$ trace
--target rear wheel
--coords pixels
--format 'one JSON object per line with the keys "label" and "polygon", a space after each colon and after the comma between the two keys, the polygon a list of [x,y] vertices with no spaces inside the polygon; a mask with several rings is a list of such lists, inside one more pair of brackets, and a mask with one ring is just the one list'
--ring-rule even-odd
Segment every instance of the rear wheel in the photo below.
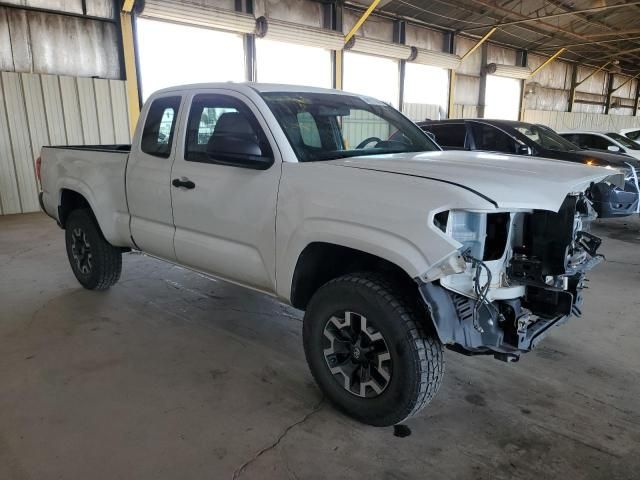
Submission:
{"label": "rear wheel", "polygon": [[86,209],[79,209],[70,213],[65,225],[65,239],[68,258],[73,272],[80,284],[85,288],[93,290],[106,290],[119,280],[122,266],[122,253],[120,249],[109,244],[104,237],[95,219],[90,211]]}
{"label": "rear wheel", "polygon": [[349,415],[367,424],[385,426],[397,424],[416,414],[429,403],[440,387],[444,371],[444,362],[442,346],[437,338],[423,328],[416,303],[404,297],[396,286],[378,274],[364,273],[343,276],[324,285],[314,295],[305,314],[303,330],[305,353],[313,376],[327,397]]}

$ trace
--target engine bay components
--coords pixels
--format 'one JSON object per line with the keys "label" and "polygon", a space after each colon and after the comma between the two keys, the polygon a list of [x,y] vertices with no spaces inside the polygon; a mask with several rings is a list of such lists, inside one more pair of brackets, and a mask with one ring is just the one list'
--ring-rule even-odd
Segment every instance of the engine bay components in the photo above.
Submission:
{"label": "engine bay components", "polygon": [[453,349],[468,354],[493,354],[503,360],[513,360],[536,345],[551,327],[562,323],[572,315],[580,316],[581,293],[586,272],[602,261],[603,257],[597,253],[601,240],[589,232],[590,223],[598,216],[586,194],[567,195],[558,212],[547,211],[486,213],[450,211],[434,220],[439,228],[461,244],[459,251],[466,264],[466,271],[442,277],[438,281],[420,285],[420,292],[431,314],[441,341]]}

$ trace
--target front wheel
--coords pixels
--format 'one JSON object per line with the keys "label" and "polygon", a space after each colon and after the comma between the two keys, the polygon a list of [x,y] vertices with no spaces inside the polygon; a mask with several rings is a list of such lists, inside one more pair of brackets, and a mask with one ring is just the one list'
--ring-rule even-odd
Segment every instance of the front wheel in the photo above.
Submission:
{"label": "front wheel", "polygon": [[122,253],[120,249],[107,242],[91,212],[86,209],[78,209],[70,213],[65,225],[65,237],[67,254],[74,275],[83,287],[92,290],[106,290],[119,280],[122,266]]}
{"label": "front wheel", "polygon": [[313,376],[327,397],[342,410],[359,421],[376,426],[386,426],[398,424],[416,414],[429,403],[440,387],[444,371],[443,349],[438,339],[424,329],[413,301],[404,298],[399,289],[380,275],[364,273],[344,276],[329,282],[319,289],[310,301],[304,318],[303,337],[306,358]]}

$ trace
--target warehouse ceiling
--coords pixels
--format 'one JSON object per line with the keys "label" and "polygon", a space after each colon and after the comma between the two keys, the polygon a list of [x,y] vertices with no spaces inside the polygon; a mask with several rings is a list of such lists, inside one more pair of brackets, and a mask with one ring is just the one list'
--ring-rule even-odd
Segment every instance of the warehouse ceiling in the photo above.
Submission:
{"label": "warehouse ceiling", "polygon": [[[377,12],[453,31],[463,35],[481,36],[497,25],[497,30],[491,37],[491,41],[538,53],[550,55],[562,47],[566,47],[560,58],[589,65],[598,66],[617,60],[624,73],[640,73],[640,1],[608,0],[398,0],[381,0]],[[370,0],[357,0],[347,4],[362,6],[370,4]]]}

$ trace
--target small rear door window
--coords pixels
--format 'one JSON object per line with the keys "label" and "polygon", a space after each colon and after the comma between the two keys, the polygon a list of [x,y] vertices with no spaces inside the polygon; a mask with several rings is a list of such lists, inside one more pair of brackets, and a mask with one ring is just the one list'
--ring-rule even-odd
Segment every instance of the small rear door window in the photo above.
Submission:
{"label": "small rear door window", "polygon": [[181,98],[180,96],[173,96],[169,97],[164,97],[154,100],[150,107],[146,118],[141,140],[141,150],[145,153],[155,156],[164,158],[168,158],[170,154]]}

